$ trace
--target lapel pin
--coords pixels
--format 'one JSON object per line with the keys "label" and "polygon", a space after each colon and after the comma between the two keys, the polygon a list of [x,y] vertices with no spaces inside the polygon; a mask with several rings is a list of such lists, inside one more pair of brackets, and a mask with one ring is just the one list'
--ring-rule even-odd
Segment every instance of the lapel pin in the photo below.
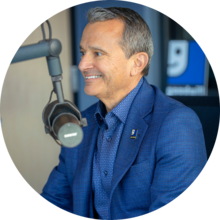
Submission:
{"label": "lapel pin", "polygon": [[136,139],[138,130],[136,129],[132,129],[131,136],[130,138],[132,139]]}

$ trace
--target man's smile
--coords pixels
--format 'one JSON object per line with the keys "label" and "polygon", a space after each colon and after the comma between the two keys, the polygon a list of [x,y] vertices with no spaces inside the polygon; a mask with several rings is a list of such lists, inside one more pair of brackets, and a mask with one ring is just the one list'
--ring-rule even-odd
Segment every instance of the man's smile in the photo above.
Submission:
{"label": "man's smile", "polygon": [[101,75],[92,75],[88,76],[85,76],[85,80],[87,81],[88,80],[93,80],[101,77]]}

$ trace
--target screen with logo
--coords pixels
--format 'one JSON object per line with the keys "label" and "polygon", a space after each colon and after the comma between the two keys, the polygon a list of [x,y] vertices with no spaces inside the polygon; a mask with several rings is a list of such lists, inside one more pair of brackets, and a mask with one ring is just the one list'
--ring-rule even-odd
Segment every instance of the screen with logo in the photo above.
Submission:
{"label": "screen with logo", "polygon": [[196,41],[178,40],[170,40],[168,48],[168,56],[167,79],[167,86],[165,91],[167,95],[172,96],[203,96],[207,95],[208,87],[208,82],[207,84],[208,76],[208,63],[204,53]]}

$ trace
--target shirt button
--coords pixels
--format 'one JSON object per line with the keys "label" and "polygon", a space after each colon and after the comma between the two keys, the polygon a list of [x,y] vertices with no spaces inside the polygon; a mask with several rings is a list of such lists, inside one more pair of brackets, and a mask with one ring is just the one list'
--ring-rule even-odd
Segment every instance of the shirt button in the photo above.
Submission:
{"label": "shirt button", "polygon": [[107,137],[106,139],[109,143],[111,141],[111,137]]}
{"label": "shirt button", "polygon": [[104,171],[104,175],[107,176],[108,172],[106,171]]}

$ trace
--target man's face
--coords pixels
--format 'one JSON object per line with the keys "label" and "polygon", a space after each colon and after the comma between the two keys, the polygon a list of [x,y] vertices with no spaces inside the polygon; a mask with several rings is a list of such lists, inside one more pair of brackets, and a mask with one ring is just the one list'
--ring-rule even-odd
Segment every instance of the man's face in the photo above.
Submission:
{"label": "man's face", "polygon": [[124,25],[121,21],[115,19],[107,21],[101,22],[92,23],[94,24],[89,23],[85,28],[82,37],[80,45],[80,49],[82,54],[81,61],[79,67],[85,79],[85,86],[84,90],[86,94],[95,96],[104,102],[105,101],[112,100],[117,97],[123,96],[123,94],[127,94],[130,89],[132,83],[130,75],[130,71],[132,64],[131,60],[126,58],[124,51],[120,47],[119,43],[122,38],[122,36]]}

